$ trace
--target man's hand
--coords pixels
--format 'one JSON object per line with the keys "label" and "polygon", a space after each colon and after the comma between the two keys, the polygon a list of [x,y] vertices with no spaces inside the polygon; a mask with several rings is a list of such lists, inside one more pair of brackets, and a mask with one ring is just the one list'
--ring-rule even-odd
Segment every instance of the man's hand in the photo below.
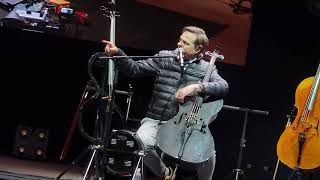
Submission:
{"label": "man's hand", "polygon": [[184,101],[185,97],[189,95],[194,92],[200,92],[201,90],[201,85],[199,84],[192,84],[190,85],[189,85],[178,90],[175,95],[176,99],[179,103],[184,103]]}
{"label": "man's hand", "polygon": [[110,56],[114,55],[114,54],[118,53],[119,50],[118,50],[117,46],[112,43],[111,42],[106,40],[102,40],[102,44],[103,43],[106,45],[104,49],[105,53]]}

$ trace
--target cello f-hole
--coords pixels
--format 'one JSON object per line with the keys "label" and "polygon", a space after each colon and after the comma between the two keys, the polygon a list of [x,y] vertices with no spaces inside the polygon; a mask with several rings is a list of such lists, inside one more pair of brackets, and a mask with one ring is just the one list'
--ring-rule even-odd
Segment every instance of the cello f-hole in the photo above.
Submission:
{"label": "cello f-hole", "polygon": [[175,124],[179,124],[181,121],[184,115],[187,115],[187,113],[182,113],[180,117],[178,122],[176,121],[174,121]]}

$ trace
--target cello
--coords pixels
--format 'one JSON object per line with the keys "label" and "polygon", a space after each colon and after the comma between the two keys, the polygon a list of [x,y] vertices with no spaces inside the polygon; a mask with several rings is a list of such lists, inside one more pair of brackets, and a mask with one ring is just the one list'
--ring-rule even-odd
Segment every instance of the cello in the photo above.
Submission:
{"label": "cello", "polygon": [[320,81],[320,64],[319,64],[316,75],[312,77],[309,77],[300,82],[296,90],[295,95],[295,103],[294,105],[297,110],[297,114],[294,120],[291,125],[287,126],[282,134],[279,139],[277,146],[277,153],[279,160],[290,168],[295,169],[309,170],[314,169],[320,166],[320,89],[319,85]]}
{"label": "cello", "polygon": [[[206,103],[203,103],[204,98],[200,96],[195,96],[192,100],[186,101],[184,104],[179,106],[179,111],[175,116],[160,127],[157,133],[157,147],[164,153],[178,160],[191,163],[200,163],[205,161],[209,159],[214,153],[212,149],[214,145],[214,141],[208,126],[212,117],[216,115],[222,108],[223,104],[223,100],[222,99]],[[217,58],[223,59],[223,55],[219,55],[217,51],[212,52],[214,53],[208,53],[211,57],[209,65],[204,78],[202,82],[208,82],[212,71],[215,65],[214,64]]]}

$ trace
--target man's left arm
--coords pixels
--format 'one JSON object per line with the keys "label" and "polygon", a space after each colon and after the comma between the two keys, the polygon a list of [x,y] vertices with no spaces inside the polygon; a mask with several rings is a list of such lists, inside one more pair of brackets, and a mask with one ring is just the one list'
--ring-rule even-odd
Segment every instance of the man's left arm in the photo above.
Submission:
{"label": "man's left arm", "polygon": [[195,92],[196,92],[201,95],[207,95],[214,99],[220,99],[224,97],[228,92],[229,88],[228,83],[218,74],[217,69],[214,69],[211,74],[209,81],[210,82],[203,82],[192,84],[178,90],[175,95],[176,98],[179,103],[183,103],[186,96],[187,96]]}
{"label": "man's left arm", "polygon": [[198,91],[198,93],[202,95],[206,95],[210,96],[215,99],[220,99],[227,95],[227,94],[229,90],[229,86],[226,80],[221,77],[218,73],[217,69],[214,69],[211,74],[209,81],[209,82],[200,83],[201,91]]}

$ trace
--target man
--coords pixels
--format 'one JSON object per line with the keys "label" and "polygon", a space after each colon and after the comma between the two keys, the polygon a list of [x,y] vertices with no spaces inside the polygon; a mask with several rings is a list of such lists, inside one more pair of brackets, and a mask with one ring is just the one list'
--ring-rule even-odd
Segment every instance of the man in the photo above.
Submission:
{"label": "man", "polygon": [[[115,60],[115,66],[122,72],[132,77],[143,76],[152,76],[154,79],[154,85],[151,99],[146,116],[142,121],[137,133],[138,136],[142,141],[148,154],[145,159],[145,163],[151,170],[166,180],[172,178],[172,169],[167,167],[160,159],[158,166],[161,173],[156,173],[155,165],[155,161],[151,162],[151,160],[159,160],[160,158],[155,151],[156,141],[156,135],[160,126],[176,115],[180,104],[184,103],[186,97],[191,94],[198,93],[202,95],[207,95],[215,99],[220,99],[226,95],[228,91],[228,84],[218,73],[216,67],[212,71],[209,82],[205,83],[201,82],[205,75],[209,63],[202,59],[208,45],[208,39],[203,29],[193,26],[188,26],[183,28],[177,47],[182,49],[184,60],[183,68],[181,68],[181,62],[175,58],[151,58],[143,60],[135,61],[131,59],[119,59]],[[213,174],[215,163],[215,154],[208,160],[196,168],[199,180],[210,180]],[[106,44],[105,49],[106,54],[113,56],[125,56],[124,52],[108,41],[101,41]],[[175,51],[160,51],[156,56],[173,56],[177,54]],[[212,151],[215,151],[213,146]]]}

